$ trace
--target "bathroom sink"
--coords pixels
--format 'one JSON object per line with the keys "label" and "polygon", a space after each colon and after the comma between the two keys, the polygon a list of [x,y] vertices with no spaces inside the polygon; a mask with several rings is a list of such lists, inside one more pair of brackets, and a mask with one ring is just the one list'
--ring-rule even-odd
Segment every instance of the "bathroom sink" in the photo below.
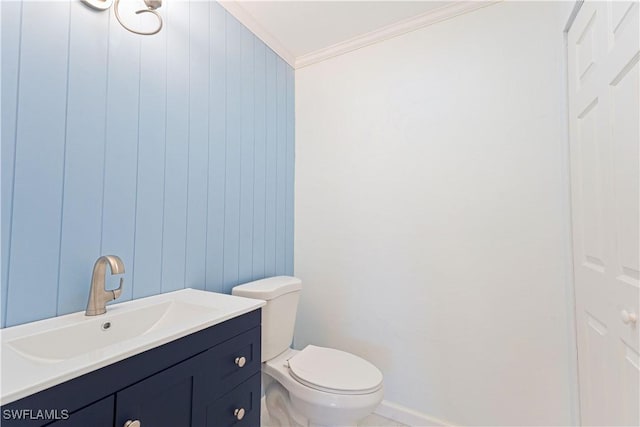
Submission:
{"label": "bathroom sink", "polygon": [[85,316],[84,311],[21,325],[0,330],[1,344],[1,405],[8,403],[129,357],[254,310],[264,305],[264,301],[191,289],[182,290],[107,306],[107,314],[95,316]]}
{"label": "bathroom sink", "polygon": [[85,354],[129,340],[151,332],[173,327],[188,318],[196,318],[215,315],[216,309],[202,306],[174,301],[167,301],[149,306],[122,312],[116,310],[113,314],[90,317],[79,323],[52,329],[6,342],[9,347],[24,356],[43,362],[55,363]]}

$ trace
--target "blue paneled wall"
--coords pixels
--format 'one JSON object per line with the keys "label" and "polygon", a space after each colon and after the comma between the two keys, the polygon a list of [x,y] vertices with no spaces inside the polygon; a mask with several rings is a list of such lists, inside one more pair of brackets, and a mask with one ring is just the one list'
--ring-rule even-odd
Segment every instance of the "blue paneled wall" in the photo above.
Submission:
{"label": "blue paneled wall", "polygon": [[93,12],[79,1],[2,1],[2,215],[2,327],[81,310],[86,306],[93,263],[100,254],[118,254],[126,264],[125,288],[121,301],[188,287],[227,292],[236,284],[272,275],[293,273],[294,70],[215,2],[203,1],[165,1],[161,10],[166,27],[156,36],[139,36],[122,29],[111,12]]}

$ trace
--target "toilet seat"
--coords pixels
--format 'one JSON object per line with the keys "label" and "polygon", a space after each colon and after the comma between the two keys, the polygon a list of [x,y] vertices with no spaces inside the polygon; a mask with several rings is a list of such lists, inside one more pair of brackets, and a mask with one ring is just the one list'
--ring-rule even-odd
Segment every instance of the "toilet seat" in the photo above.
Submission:
{"label": "toilet seat", "polygon": [[371,363],[350,353],[334,349],[309,345],[288,360],[288,366],[291,376],[299,382],[311,388],[329,393],[340,394],[366,394],[375,392],[381,388],[383,377],[381,372]]}

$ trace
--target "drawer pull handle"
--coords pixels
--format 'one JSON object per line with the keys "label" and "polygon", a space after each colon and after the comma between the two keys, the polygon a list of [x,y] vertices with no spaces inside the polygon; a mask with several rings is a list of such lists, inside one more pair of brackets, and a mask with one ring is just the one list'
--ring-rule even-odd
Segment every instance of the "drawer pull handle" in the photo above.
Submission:
{"label": "drawer pull handle", "polygon": [[127,421],[126,421],[123,427],[141,427],[141,422],[138,420],[133,420],[135,421],[129,420]]}
{"label": "drawer pull handle", "polygon": [[245,415],[245,410],[244,408],[234,409],[234,415],[238,421],[243,419]]}
{"label": "drawer pull handle", "polygon": [[240,368],[244,367],[246,363],[246,359],[243,355],[242,357],[236,357],[235,360],[235,364]]}

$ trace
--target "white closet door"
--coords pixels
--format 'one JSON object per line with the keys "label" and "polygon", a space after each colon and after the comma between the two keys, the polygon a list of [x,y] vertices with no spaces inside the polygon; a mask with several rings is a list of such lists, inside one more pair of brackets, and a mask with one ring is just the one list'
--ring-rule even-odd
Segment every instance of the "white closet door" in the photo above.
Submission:
{"label": "white closet door", "polygon": [[584,425],[640,425],[640,398],[638,389],[640,364],[639,347],[640,331],[637,318],[639,311],[640,173],[640,111],[640,61],[639,2],[620,1],[594,2],[587,1],[582,6],[568,34],[568,54],[573,237],[581,417]]}

